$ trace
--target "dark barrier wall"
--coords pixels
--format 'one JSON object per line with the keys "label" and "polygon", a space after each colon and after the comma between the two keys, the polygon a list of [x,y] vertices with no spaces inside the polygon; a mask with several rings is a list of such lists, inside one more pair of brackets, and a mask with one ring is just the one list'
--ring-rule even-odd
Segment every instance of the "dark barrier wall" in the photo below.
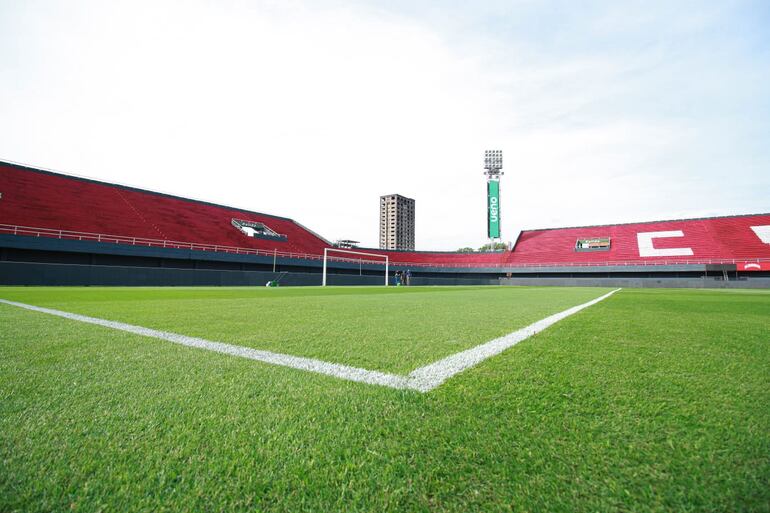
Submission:
{"label": "dark barrier wall", "polygon": [[[0,266],[0,285],[117,286],[264,286],[269,281],[281,277],[281,286],[317,286],[321,284],[321,274],[317,272],[290,272],[286,274],[263,271],[127,266],[89,265],[33,262],[17,262],[1,261]],[[447,274],[440,276],[413,276],[411,284],[416,286],[435,285],[485,285],[562,286],[645,287],[708,288],[770,288],[770,277],[746,274],[734,275],[726,282],[721,276],[684,277],[659,275],[624,277],[582,277],[566,276],[502,278],[481,276],[477,277],[460,274],[453,276]],[[327,281],[328,285],[382,285],[384,275],[330,274]],[[395,285],[391,275],[390,284]]]}
{"label": "dark barrier wall", "polygon": [[500,285],[537,286],[586,286],[609,287],[647,288],[770,288],[770,278],[761,276],[740,276],[736,278],[732,277],[726,282],[722,277],[708,276],[687,278],[675,277],[640,277],[630,278],[614,277],[608,278],[552,277],[528,278],[500,278]]}
{"label": "dark barrier wall", "polygon": [[[0,285],[44,285],[67,286],[93,285],[118,286],[264,286],[269,281],[278,278],[282,274],[265,271],[243,271],[115,266],[99,266],[64,264],[0,262]],[[378,285],[383,283],[384,276],[365,276],[328,274],[328,285]],[[286,286],[312,286],[321,284],[321,274],[294,272],[283,275],[279,284]]]}
{"label": "dark barrier wall", "polygon": [[431,285],[435,286],[442,285],[500,285],[498,278],[483,278],[439,277],[425,277],[413,276],[411,279],[411,285],[418,286],[422,286]]}

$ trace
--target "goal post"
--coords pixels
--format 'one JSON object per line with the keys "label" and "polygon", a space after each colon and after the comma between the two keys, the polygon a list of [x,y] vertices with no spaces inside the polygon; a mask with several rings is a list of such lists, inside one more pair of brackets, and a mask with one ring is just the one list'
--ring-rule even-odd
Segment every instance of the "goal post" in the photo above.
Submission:
{"label": "goal post", "polygon": [[[327,286],[327,261],[331,252],[338,253],[355,255],[372,257],[382,259],[384,259],[385,275],[384,285],[387,287],[389,283],[388,277],[389,269],[389,259],[388,255],[376,254],[336,248],[328,248],[324,248],[322,286]],[[351,260],[360,261],[364,261],[361,259],[349,259]]]}

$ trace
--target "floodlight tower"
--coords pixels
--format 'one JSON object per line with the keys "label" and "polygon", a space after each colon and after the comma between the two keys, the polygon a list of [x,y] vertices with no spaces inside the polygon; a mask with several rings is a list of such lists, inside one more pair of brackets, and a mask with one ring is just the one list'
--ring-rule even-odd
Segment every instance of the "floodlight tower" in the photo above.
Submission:
{"label": "floodlight tower", "polygon": [[504,173],[501,171],[503,167],[503,161],[502,150],[485,150],[484,162],[485,174],[487,177],[487,196],[488,218],[488,235],[491,244],[500,240],[501,236],[500,223],[500,178]]}

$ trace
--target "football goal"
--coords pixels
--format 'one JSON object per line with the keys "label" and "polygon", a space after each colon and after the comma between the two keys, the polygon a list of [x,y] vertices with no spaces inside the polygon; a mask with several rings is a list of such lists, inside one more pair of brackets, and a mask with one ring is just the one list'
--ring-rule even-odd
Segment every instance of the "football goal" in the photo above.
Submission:
{"label": "football goal", "polygon": [[[332,248],[324,248],[323,263],[323,269],[322,286],[327,286],[327,262],[329,259],[329,253],[340,253],[346,255],[354,255],[374,258],[378,260],[366,260],[367,263],[380,263],[384,262],[384,285],[388,287],[388,275],[389,259],[387,255],[368,253],[344,249]],[[362,265],[365,261],[364,259],[360,258],[341,256],[331,257],[339,261],[353,262]]]}

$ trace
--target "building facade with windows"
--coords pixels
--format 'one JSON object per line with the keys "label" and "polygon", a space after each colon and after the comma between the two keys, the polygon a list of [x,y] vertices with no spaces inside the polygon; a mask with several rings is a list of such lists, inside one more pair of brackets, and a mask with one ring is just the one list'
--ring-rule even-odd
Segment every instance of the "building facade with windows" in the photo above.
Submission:
{"label": "building facade with windows", "polygon": [[396,194],[380,196],[380,249],[403,250],[415,250],[415,200]]}

